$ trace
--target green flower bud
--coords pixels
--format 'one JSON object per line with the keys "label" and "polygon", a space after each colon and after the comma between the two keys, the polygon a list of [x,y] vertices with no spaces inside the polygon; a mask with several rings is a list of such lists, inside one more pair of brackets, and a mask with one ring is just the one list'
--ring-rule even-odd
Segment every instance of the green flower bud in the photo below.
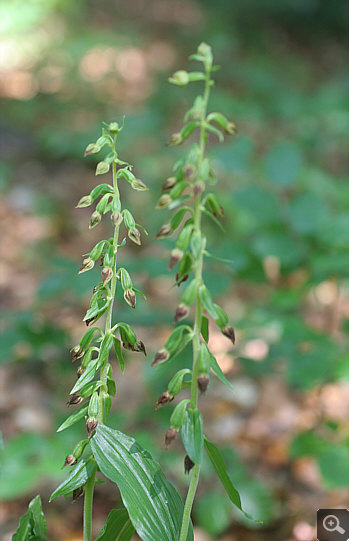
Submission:
{"label": "green flower bud", "polygon": [[88,438],[90,439],[92,435],[98,424],[98,420],[96,418],[92,417],[89,417],[86,422],[86,426],[88,434]]}
{"label": "green flower bud", "polygon": [[85,156],[92,154],[98,153],[101,149],[101,148],[98,144],[94,143],[92,143],[88,145],[87,146],[85,150],[84,155]]}
{"label": "green flower bud", "polygon": [[93,203],[92,198],[89,194],[88,196],[84,196],[81,198],[76,206],[76,208],[81,208],[88,207]]}
{"label": "green flower bud", "polygon": [[181,70],[177,71],[168,79],[170,83],[174,84],[178,86],[182,87],[186,86],[189,82],[190,81],[188,72],[184,70]]}
{"label": "green flower bud", "polygon": [[161,196],[156,206],[157,209],[167,208],[172,202],[172,198],[167,194],[165,194]]}
{"label": "green flower bud", "polygon": [[95,175],[97,175],[95,176],[102,174],[108,173],[108,172],[110,168],[110,164],[106,161],[102,161],[97,164]]}
{"label": "green flower bud", "polygon": [[111,134],[115,134],[119,132],[120,130],[119,124],[116,122],[112,122],[108,125],[108,129]]}
{"label": "green flower bud", "polygon": [[135,244],[140,245],[141,245],[141,240],[140,233],[138,229],[134,227],[131,227],[128,232],[128,236]]}
{"label": "green flower bud", "polygon": [[176,438],[178,434],[178,430],[173,428],[169,428],[166,432],[165,437],[165,447],[167,451],[168,449],[171,444]]}
{"label": "green flower bud", "polygon": [[128,305],[132,307],[133,308],[135,308],[136,304],[136,296],[133,290],[131,289],[127,289],[124,293],[124,298]]}
{"label": "green flower bud", "polygon": [[94,211],[91,216],[89,227],[90,230],[100,223],[102,216],[99,211]]}
{"label": "green flower bud", "polygon": [[101,274],[102,274],[103,286],[104,286],[108,283],[109,283],[113,276],[113,271],[111,267],[104,267]]}
{"label": "green flower bud", "polygon": [[79,271],[79,274],[81,274],[90,270],[94,267],[95,262],[89,257],[84,259],[81,267]]}

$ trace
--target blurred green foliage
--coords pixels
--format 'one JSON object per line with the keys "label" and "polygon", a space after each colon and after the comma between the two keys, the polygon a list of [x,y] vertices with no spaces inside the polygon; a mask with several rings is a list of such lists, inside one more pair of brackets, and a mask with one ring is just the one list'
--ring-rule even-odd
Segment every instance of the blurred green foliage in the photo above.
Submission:
{"label": "blurred green foliage", "polygon": [[[306,315],[310,297],[315,299],[324,283],[347,295],[348,289],[349,246],[348,119],[349,72],[345,69],[348,4],[344,0],[280,1],[273,0],[170,2],[90,2],[62,0],[28,0],[25,4],[12,0],[3,0],[0,7],[0,38],[6,45],[5,81],[1,87],[2,116],[0,126],[1,151],[0,190],[16,209],[23,210],[16,196],[25,192],[24,212],[35,210],[50,220],[56,233],[47,241],[24,247],[24,258],[40,275],[35,303],[23,314],[13,306],[1,318],[2,363],[14,362],[14,369],[41,373],[53,397],[50,415],[60,417],[56,410],[66,392],[71,369],[66,361],[71,340],[68,330],[54,319],[64,308],[77,309],[91,289],[92,277],[76,275],[81,250],[73,256],[59,247],[78,235],[71,212],[76,200],[87,190],[82,181],[92,177],[93,159],[81,166],[83,149],[98,133],[100,121],[118,119],[126,112],[127,129],[120,140],[122,154],[137,164],[137,172],[151,187],[148,203],[141,208],[142,222],[150,231],[141,260],[129,252],[128,268],[148,283],[150,292],[168,273],[163,249],[150,250],[157,228],[168,219],[166,211],[154,213],[154,205],[177,150],[164,148],[168,135],[180,125],[182,112],[187,108],[166,80],[202,38],[211,44],[222,69],[216,73],[217,84],[210,110],[225,110],[238,126],[238,137],[218,146],[212,137],[210,152],[214,159],[225,216],[225,236],[208,221],[206,225],[215,256],[233,260],[230,266],[211,259],[204,278],[215,295],[239,300],[239,307],[232,316],[242,344],[257,337],[268,343],[268,356],[258,363],[240,350],[238,364],[244,374],[258,381],[273,374],[283,378],[294,392],[304,392],[327,382],[349,381],[348,322],[343,315],[335,334],[331,304],[317,304],[324,314],[322,325],[314,325]],[[0,486],[0,497],[12,499],[32,491],[39,476],[57,476],[71,436],[66,438],[25,433],[6,439],[1,462],[5,473]],[[349,443],[336,424],[326,439],[312,431],[296,435],[290,449],[291,460],[310,455],[317,461],[325,485],[329,488],[348,486]],[[270,488],[249,476],[237,456],[228,450],[229,471],[243,498],[246,510],[266,523],[276,515]],[[196,521],[212,535],[219,535],[230,524],[232,510],[217,488],[198,499],[194,512]],[[172,465],[183,483],[180,457],[159,452],[157,438],[138,428],[153,410],[143,406],[127,419],[115,413],[120,429],[132,425],[153,455]],[[150,294],[149,303],[140,302],[134,323],[152,328],[172,321],[172,311],[155,303]],[[162,390],[171,367],[152,371],[147,365],[144,369],[150,405]],[[36,163],[42,168],[38,179],[22,173]],[[160,411],[157,418],[166,428],[169,413]],[[104,73],[98,71],[98,54],[107,67]],[[25,81],[17,89],[16,80]],[[70,181],[78,169],[77,180]]]}

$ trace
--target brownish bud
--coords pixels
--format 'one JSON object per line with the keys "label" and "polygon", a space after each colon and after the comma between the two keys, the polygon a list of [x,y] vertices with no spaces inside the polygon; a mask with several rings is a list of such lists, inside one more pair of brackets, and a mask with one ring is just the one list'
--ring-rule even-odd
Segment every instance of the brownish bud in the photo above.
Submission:
{"label": "brownish bud", "polygon": [[92,435],[98,424],[98,420],[96,418],[92,417],[90,418],[88,418],[86,422],[86,426],[88,434],[88,438],[90,439]]}
{"label": "brownish bud", "polygon": [[170,355],[168,351],[164,348],[162,348],[157,352],[153,362],[152,362],[151,366],[153,367],[166,361],[167,361]]}
{"label": "brownish bud", "polygon": [[85,319],[86,326],[88,326],[96,320],[96,317],[92,317],[94,318],[90,318],[86,320]]}
{"label": "brownish bud", "polygon": [[113,271],[111,267],[104,267],[101,274],[102,275],[103,285],[104,286],[112,279],[113,275]]}
{"label": "brownish bud", "polygon": [[138,352],[143,352],[146,357],[146,351],[144,343],[142,341],[138,341],[134,344],[133,349],[133,351]]}
{"label": "brownish bud", "polygon": [[189,276],[190,275],[186,274],[181,277],[179,273],[177,273],[176,276],[176,282],[179,288],[180,284],[188,280]]}
{"label": "brownish bud", "polygon": [[205,186],[203,182],[199,181],[195,183],[193,190],[194,197],[195,197],[201,194],[205,190]]}
{"label": "brownish bud", "polygon": [[156,206],[157,209],[167,208],[172,202],[172,198],[167,194],[163,194],[160,198]]}
{"label": "brownish bud", "polygon": [[203,374],[198,376],[197,381],[199,389],[202,394],[205,393],[209,384],[209,377],[207,374]]}
{"label": "brownish bud", "polygon": [[163,191],[165,191],[171,189],[176,183],[176,178],[174,177],[168,177],[163,185],[162,190]]}
{"label": "brownish bud", "polygon": [[78,345],[71,350],[72,354],[72,362],[74,362],[79,359],[82,358],[83,354],[84,354],[84,350]]}
{"label": "brownish bud", "polygon": [[188,455],[186,455],[184,459],[184,470],[185,474],[189,474],[190,471],[194,466],[195,465],[193,461],[192,461]]}
{"label": "brownish bud", "polygon": [[189,164],[185,166],[184,171],[185,176],[187,180],[193,180],[193,179],[195,175],[195,168],[193,165]]}
{"label": "brownish bud", "polygon": [[156,238],[163,238],[167,236],[171,233],[171,227],[169,224],[165,224],[162,226],[161,227],[156,235]]}
{"label": "brownish bud", "polygon": [[89,227],[90,230],[100,223],[102,216],[100,212],[98,211],[94,211],[91,216]]}
{"label": "brownish bud", "polygon": [[119,226],[121,223],[123,219],[122,215],[120,212],[114,211],[116,212],[112,212],[110,217],[113,224],[115,228]]}
{"label": "brownish bud", "polygon": [[83,491],[83,487],[79,487],[73,491],[73,496],[72,501],[75,502],[81,495],[82,497]]}
{"label": "brownish bud", "polygon": [[83,400],[83,398],[77,394],[73,393],[75,394],[70,395],[70,396],[66,404],[69,408],[70,405],[75,405],[80,404]]}
{"label": "brownish bud", "polygon": [[232,341],[233,344],[235,344],[235,332],[232,326],[226,326],[222,331],[223,335],[225,336]]}
{"label": "brownish bud", "polygon": [[166,431],[165,438],[165,447],[167,451],[172,442],[176,439],[178,432],[178,430],[174,428],[170,428]]}
{"label": "brownish bud", "polygon": [[79,274],[86,272],[90,270],[94,267],[95,262],[90,258],[89,257],[84,259],[81,267],[79,271]]}
{"label": "brownish bud", "polygon": [[161,394],[156,403],[155,408],[157,410],[169,403],[174,399],[174,396],[168,393],[168,391],[166,391]]}
{"label": "brownish bud", "polygon": [[77,374],[78,378],[83,374],[84,370],[81,366],[80,366],[78,370],[77,369]]}
{"label": "brownish bud", "polygon": [[143,181],[139,179],[136,179],[132,181],[131,184],[134,189],[138,191],[144,191],[148,190],[148,188],[144,183]]}
{"label": "brownish bud", "polygon": [[75,465],[77,463],[77,459],[72,455],[71,454],[66,456],[64,464],[62,467],[62,469],[67,466]]}
{"label": "brownish bud", "polygon": [[131,289],[127,289],[124,293],[124,298],[128,305],[132,307],[133,308],[135,308],[136,304],[136,296],[133,290]]}
{"label": "brownish bud", "polygon": [[84,196],[81,198],[76,206],[76,208],[82,208],[90,206],[92,204],[92,200],[91,196],[87,195],[89,196]]}
{"label": "brownish bud", "polygon": [[138,229],[134,227],[131,227],[128,232],[128,236],[135,244],[140,245],[141,245],[141,240],[140,233]]}
{"label": "brownish bud", "polygon": [[174,323],[176,323],[181,320],[186,318],[189,314],[189,307],[184,304],[185,303],[181,303],[177,308],[175,314]]}
{"label": "brownish bud", "polygon": [[217,218],[225,216],[224,215],[224,210],[222,206],[219,206],[219,210],[212,210],[212,214]]}
{"label": "brownish bud", "polygon": [[177,248],[176,248],[172,250],[170,256],[170,260],[168,268],[171,269],[182,259],[183,255],[183,251]]}

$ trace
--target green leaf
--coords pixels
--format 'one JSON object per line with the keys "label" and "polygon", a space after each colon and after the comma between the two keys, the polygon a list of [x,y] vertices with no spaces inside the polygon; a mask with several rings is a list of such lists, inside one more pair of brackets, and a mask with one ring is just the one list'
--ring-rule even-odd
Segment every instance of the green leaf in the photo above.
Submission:
{"label": "green leaf", "polygon": [[188,409],[186,412],[183,425],[182,426],[181,433],[184,447],[188,455],[192,461],[196,464],[200,464],[202,459],[203,437],[203,423],[201,413],[197,408],[196,410]]}
{"label": "green leaf", "polygon": [[42,509],[41,499],[38,494],[29,504],[27,513],[21,517],[17,531],[12,538],[13,541],[46,541],[46,521]]}
{"label": "green leaf", "polygon": [[207,317],[206,316],[202,316],[201,327],[201,334],[204,339],[206,343],[208,343],[209,337],[209,322]]}
{"label": "green leaf", "polygon": [[209,352],[211,361],[211,368],[214,373],[216,376],[221,382],[232,390],[234,390],[233,386],[231,384],[222,371],[214,356],[213,356],[211,352]]}
{"label": "green leaf", "polygon": [[82,406],[79,410],[75,412],[71,415],[61,424],[57,430],[57,432],[58,432],[62,431],[71,426],[77,422],[84,417],[87,412],[88,408],[88,405],[84,405],[86,406]]}
{"label": "green leaf", "polygon": [[229,497],[232,502],[247,518],[251,519],[253,518],[243,510],[239,493],[233,484],[230,478],[227,473],[225,463],[223,458],[218,448],[210,441],[204,436],[204,443],[207,454],[219,478]]}
{"label": "green leaf", "polygon": [[95,377],[101,364],[101,361],[99,357],[90,362],[87,367],[85,371],[83,373],[78,379],[76,383],[70,393],[71,394],[73,394],[77,392],[81,389]]}
{"label": "green leaf", "polygon": [[201,302],[208,313],[213,319],[217,319],[219,316],[215,308],[211,295],[206,286],[202,285],[199,289],[199,295]]}
{"label": "green leaf", "polygon": [[58,496],[65,495],[70,493],[76,489],[81,487],[85,485],[88,479],[93,475],[96,470],[97,466],[96,462],[92,456],[87,459],[88,460],[83,459],[72,469],[67,479],[61,483],[57,489],[53,492],[50,498],[50,502]]}
{"label": "green leaf", "polygon": [[110,512],[104,525],[100,533],[96,539],[96,541],[130,541],[132,537],[134,532],[134,528],[130,520],[126,508],[120,509],[115,509]]}
{"label": "green leaf", "polygon": [[[178,492],[166,479],[158,463],[154,461],[149,453],[145,450],[132,438],[118,431],[99,424],[91,440],[91,445],[93,453],[100,469],[103,474],[118,485],[124,505],[137,532],[143,541],[178,541],[184,507]],[[193,539],[192,532],[187,539]]]}

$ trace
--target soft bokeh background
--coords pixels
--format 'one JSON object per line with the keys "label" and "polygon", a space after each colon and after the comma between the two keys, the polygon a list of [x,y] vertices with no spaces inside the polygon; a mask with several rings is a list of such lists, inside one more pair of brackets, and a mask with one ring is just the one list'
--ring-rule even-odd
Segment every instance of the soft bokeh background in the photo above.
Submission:
{"label": "soft bokeh background", "polygon": [[[231,266],[208,262],[205,278],[215,296],[223,303],[237,332],[237,347],[232,351],[228,341],[211,328],[211,345],[222,368],[236,389],[233,394],[214,379],[201,403],[208,436],[223,448],[231,476],[240,491],[246,509],[264,525],[250,524],[232,508],[208,464],[204,465],[194,513],[197,541],[220,539],[226,541],[312,541],[317,507],[347,506],[349,479],[349,357],[348,350],[349,304],[348,273],[349,264],[348,101],[349,82],[347,38],[349,4],[344,0],[214,0],[98,0],[2,0],[0,6],[0,189],[1,385],[0,402],[4,446],[1,461],[1,541],[8,541],[30,498],[40,491],[48,521],[49,540],[80,541],[82,504],[60,499],[48,505],[49,494],[65,475],[60,469],[66,455],[85,432],[80,424],[58,435],[54,431],[66,414],[65,398],[76,377],[68,353],[85,329],[81,321],[97,274],[77,275],[81,257],[108,228],[108,223],[88,232],[88,210],[74,210],[77,200],[95,185],[94,158],[81,159],[85,146],[99,135],[101,121],[128,119],[120,140],[121,157],[135,164],[138,176],[150,186],[149,194],[132,193],[126,188],[121,195],[150,233],[141,250],[129,246],[122,251],[123,261],[149,299],[146,305],[141,299],[135,312],[120,304],[119,316],[134,322],[149,351],[148,359],[129,353],[126,374],[118,379],[118,392],[110,424],[136,436],[159,460],[168,476],[184,494],[187,481],[183,473],[183,449],[178,441],[167,454],[162,448],[171,406],[155,413],[153,405],[176,368],[171,364],[154,372],[149,366],[152,354],[169,334],[178,294],[166,265],[171,241],[153,241],[156,231],[168,218],[167,211],[153,211],[162,183],[182,150],[164,146],[172,131],[177,131],[198,88],[177,89],[166,82],[174,70],[188,66],[187,58],[203,39],[212,45],[220,68],[210,110],[221,110],[236,122],[240,134],[219,146],[212,139],[209,151],[220,180],[217,186],[225,212],[225,237],[210,224],[205,224],[214,255],[234,260]],[[109,482],[96,488],[95,527],[98,532],[119,494]],[[188,363],[188,352],[175,364]]]}

